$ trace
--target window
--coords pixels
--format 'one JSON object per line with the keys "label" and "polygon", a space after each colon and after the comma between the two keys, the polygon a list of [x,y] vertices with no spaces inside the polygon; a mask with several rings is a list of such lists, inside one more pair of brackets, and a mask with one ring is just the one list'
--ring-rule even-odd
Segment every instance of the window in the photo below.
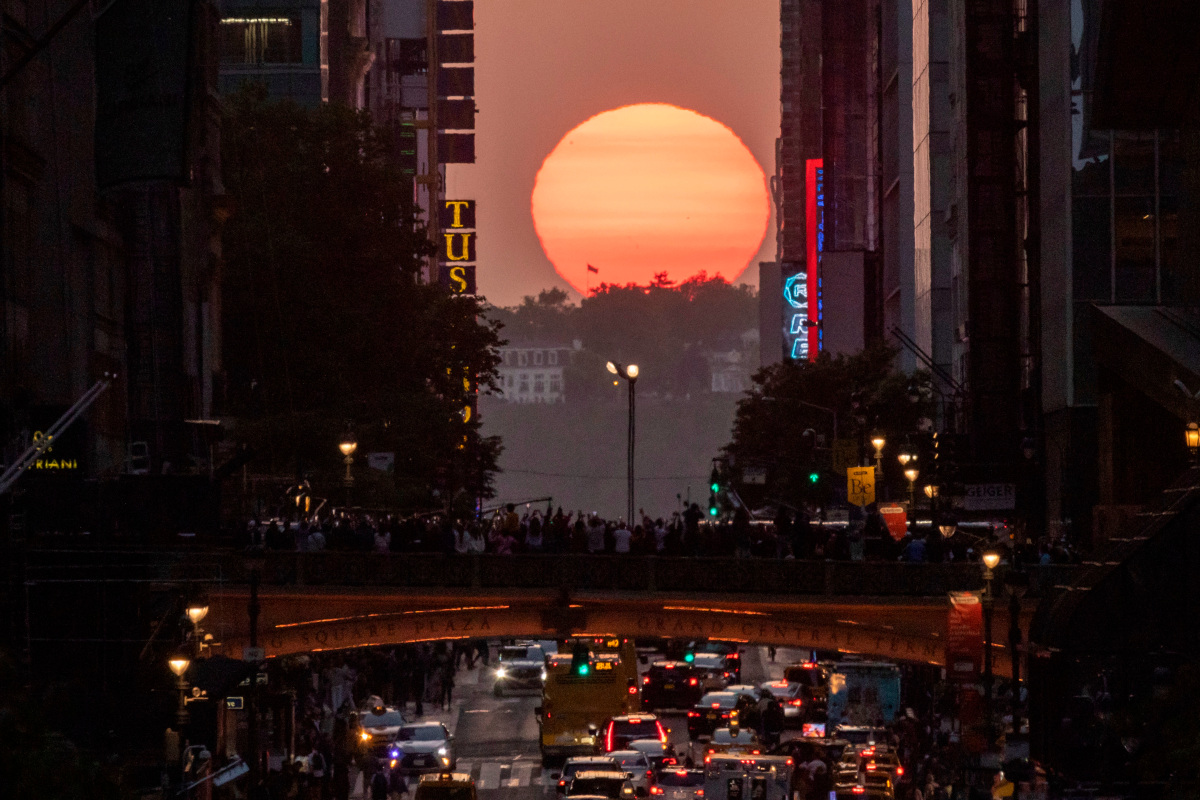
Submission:
{"label": "window", "polygon": [[514,381],[512,375],[506,377],[505,382],[506,387],[510,388],[514,385]]}
{"label": "window", "polygon": [[535,351],[533,355],[534,359],[534,364],[540,366],[543,362],[543,352],[539,350],[540,351]]}
{"label": "window", "polygon": [[222,19],[220,29],[221,63],[229,65],[292,64],[302,63],[301,30],[299,17],[287,16],[262,16],[258,17],[239,17]]}
{"label": "window", "polygon": [[528,362],[528,353],[525,351],[520,351],[518,357],[520,366],[527,366]]}
{"label": "window", "polygon": [[560,379],[555,378],[551,378],[549,385],[551,393],[561,393],[562,389],[562,384]]}
{"label": "window", "polygon": [[552,350],[547,353],[547,364],[552,366],[557,365],[558,361],[558,356],[556,351]]}
{"label": "window", "polygon": [[534,376],[534,391],[538,394],[545,394],[545,377],[543,373],[539,373]]}

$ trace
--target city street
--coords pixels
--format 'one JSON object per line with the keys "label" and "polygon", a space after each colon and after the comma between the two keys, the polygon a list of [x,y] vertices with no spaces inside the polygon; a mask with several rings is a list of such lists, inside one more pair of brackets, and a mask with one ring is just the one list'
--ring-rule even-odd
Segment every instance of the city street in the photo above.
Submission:
{"label": "city street", "polygon": [[[529,800],[553,793],[557,775],[555,768],[542,768],[538,744],[538,731],[534,711],[541,698],[534,694],[497,698],[492,693],[493,675],[491,668],[478,666],[473,670],[460,670],[456,678],[456,697],[449,712],[430,711],[421,719],[445,722],[455,736],[458,760],[455,772],[469,773],[476,783],[476,790],[491,800]],[[807,651],[779,648],[774,664],[769,662],[767,647],[746,647],[743,656],[743,682],[756,684],[766,680],[779,678],[788,663],[808,657]],[[686,718],[683,713],[661,714],[671,742],[682,756],[688,752]],[[362,797],[360,778],[354,796]],[[692,754],[697,761],[701,760],[699,750]]]}

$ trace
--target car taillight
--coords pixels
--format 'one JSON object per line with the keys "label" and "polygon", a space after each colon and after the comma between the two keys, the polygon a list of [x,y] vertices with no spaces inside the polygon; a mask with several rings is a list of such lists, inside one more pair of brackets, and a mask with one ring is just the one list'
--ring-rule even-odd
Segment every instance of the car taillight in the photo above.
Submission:
{"label": "car taillight", "polygon": [[605,743],[605,750],[611,752],[613,749],[613,734],[614,724],[611,721],[607,729]]}
{"label": "car taillight", "polygon": [[557,783],[559,787],[565,787],[566,783],[566,781],[565,780],[561,780]]}
{"label": "car taillight", "polygon": [[663,795],[664,793],[663,788],[656,786],[652,786],[650,789],[650,795]]}
{"label": "car taillight", "polygon": [[689,711],[688,713],[688,717],[698,717],[700,716],[699,712],[693,711]]}
{"label": "car taillight", "polygon": [[864,787],[860,786],[854,786],[851,791],[855,794],[861,794],[865,793]]}
{"label": "car taillight", "polygon": [[802,700],[800,699],[794,699],[790,701],[790,705],[797,707],[803,706],[802,705]]}
{"label": "car taillight", "polygon": [[643,684],[645,685],[649,685],[650,683],[650,678],[646,675],[643,679]]}
{"label": "car taillight", "polygon": [[698,685],[698,679],[694,677],[689,679],[689,685],[694,686]]}
{"label": "car taillight", "polygon": [[897,776],[903,776],[904,774],[904,769],[903,767],[898,765],[897,768],[896,773],[897,771]]}
{"label": "car taillight", "polygon": [[649,778],[653,777],[653,773],[652,770],[647,770],[646,773],[647,778]]}
{"label": "car taillight", "polygon": [[628,693],[632,695],[636,695],[638,690],[636,686],[630,686],[628,689]]}
{"label": "car taillight", "polygon": [[656,725],[658,730],[660,740],[664,746],[667,744],[667,733],[663,727],[660,722],[656,721]]}
{"label": "car taillight", "polygon": [[704,789],[700,788],[702,789],[697,789],[695,792],[695,796],[698,797],[703,797],[705,794]]}
{"label": "car taillight", "polygon": [[875,762],[869,762],[865,767],[867,771],[873,771],[877,769],[877,766]]}
{"label": "car taillight", "polygon": [[729,654],[727,657],[731,659],[736,659],[734,660],[740,659],[740,652],[736,652]]}

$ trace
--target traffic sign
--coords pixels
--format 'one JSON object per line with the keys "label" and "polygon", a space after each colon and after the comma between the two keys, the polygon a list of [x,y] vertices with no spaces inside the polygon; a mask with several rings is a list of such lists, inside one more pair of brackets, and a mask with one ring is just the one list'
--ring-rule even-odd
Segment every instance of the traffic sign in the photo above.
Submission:
{"label": "traffic sign", "polygon": [[260,662],[265,660],[265,649],[261,647],[250,647],[248,646],[243,648],[242,656],[244,661],[249,661]]}
{"label": "traffic sign", "polygon": [[860,507],[869,505],[875,501],[875,467],[852,467],[847,469],[847,499],[849,503]]}
{"label": "traffic sign", "polygon": [[240,710],[244,708],[243,697],[239,696],[227,696],[225,699],[225,708],[231,710]]}

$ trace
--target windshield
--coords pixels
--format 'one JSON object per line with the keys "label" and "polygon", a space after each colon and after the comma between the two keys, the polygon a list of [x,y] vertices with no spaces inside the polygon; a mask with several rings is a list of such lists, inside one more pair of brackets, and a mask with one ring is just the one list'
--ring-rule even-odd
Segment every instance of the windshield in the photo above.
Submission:
{"label": "windshield", "polygon": [[537,647],[509,646],[500,648],[499,653],[500,661],[527,660],[541,660],[543,656],[541,649]]}
{"label": "windshield", "polygon": [[687,770],[677,770],[665,771],[658,773],[657,783],[661,786],[699,786],[704,784],[704,776],[702,772],[698,770],[689,771]]}
{"label": "windshield", "polygon": [[646,758],[640,754],[636,755],[623,755],[616,758],[622,768],[635,767],[646,767]]}
{"label": "windshield", "polygon": [[397,735],[397,741],[437,741],[446,739],[444,730],[439,726],[421,726],[419,727],[409,727],[401,728]]}
{"label": "windshield", "polygon": [[814,667],[792,666],[785,669],[784,678],[787,682],[799,684],[806,687],[814,687],[823,685],[823,680],[822,671],[818,668]]}
{"label": "windshield", "polygon": [[712,738],[712,742],[725,744],[734,743],[745,744],[752,743],[754,739],[753,733],[748,730],[743,729],[738,731],[736,737],[727,729],[719,729],[714,734]]}
{"label": "windshield", "polygon": [[778,684],[773,683],[765,685],[774,697],[791,697],[795,695],[796,691],[796,687],[789,684]]}
{"label": "windshield", "polygon": [[617,767],[614,759],[606,759],[602,761],[597,760],[581,763],[571,763],[569,762],[564,765],[562,777],[566,778],[572,776],[579,771],[613,768]]}
{"label": "windshield", "polygon": [[702,706],[727,709],[735,706],[736,702],[736,695],[729,693],[711,693],[706,695],[701,699],[700,704]]}
{"label": "windshield", "polygon": [[361,717],[361,726],[367,728],[397,726],[402,725],[405,721],[401,713],[397,711],[388,711],[381,715],[377,715],[368,713]]}

